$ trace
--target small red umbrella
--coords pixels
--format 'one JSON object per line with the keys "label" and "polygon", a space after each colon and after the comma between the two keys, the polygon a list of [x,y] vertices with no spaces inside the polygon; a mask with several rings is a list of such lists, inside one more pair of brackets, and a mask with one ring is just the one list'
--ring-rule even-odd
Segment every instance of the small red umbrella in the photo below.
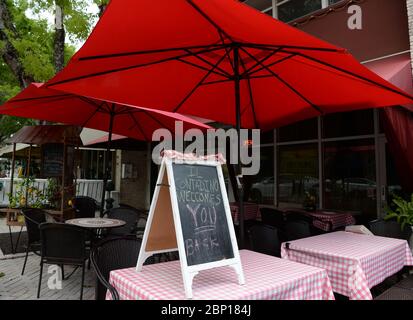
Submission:
{"label": "small red umbrella", "polygon": [[[107,148],[107,152],[109,152],[112,139],[112,133],[133,138],[140,140],[151,141],[153,132],[158,129],[163,128],[169,129],[172,133],[175,132],[175,121],[182,121],[183,125],[183,131],[193,128],[197,128],[203,130],[210,128],[208,125],[201,123],[190,118],[179,114],[128,105],[122,105],[106,101],[102,101],[47,88],[41,83],[33,83],[20,93],[0,107],[0,114],[43,120],[54,122],[74,125],[96,129],[109,132]],[[107,161],[108,157],[105,157],[105,163],[104,190],[105,190],[109,174],[109,170]],[[103,192],[102,199],[102,210],[104,207],[104,202],[105,192]]]}
{"label": "small red umbrella", "polygon": [[[164,1],[142,0],[112,0],[88,40],[72,59],[66,68],[46,84],[52,88],[102,99],[193,115],[242,127],[268,129],[313,117],[330,113],[413,103],[413,98],[364,67],[345,50],[323,41],[261,13],[235,0],[172,0]],[[243,238],[243,211],[240,203],[240,233]],[[240,188],[240,202],[242,202],[242,188]]]}

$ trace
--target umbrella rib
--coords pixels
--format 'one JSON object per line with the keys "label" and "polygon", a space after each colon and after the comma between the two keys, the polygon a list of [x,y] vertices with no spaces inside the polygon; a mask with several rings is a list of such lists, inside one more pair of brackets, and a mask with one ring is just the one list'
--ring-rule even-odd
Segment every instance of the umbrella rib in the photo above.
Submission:
{"label": "umbrella rib", "polygon": [[141,127],[137,119],[135,118],[134,113],[130,113],[132,112],[128,113],[128,114],[132,119],[134,121],[135,125],[143,136],[146,141],[150,141]]}
{"label": "umbrella rib", "polygon": [[[323,114],[323,112],[319,107],[314,104],[297,90],[291,85],[274,72],[266,66],[264,65],[262,65],[265,69],[277,79],[281,82],[297,95],[303,100],[306,102],[313,108],[321,114]],[[246,50],[242,48],[239,48],[243,51],[253,59],[255,60],[257,59]]]}
{"label": "umbrella rib", "polygon": [[[69,82],[74,81],[100,76],[117,72],[127,71],[128,70],[140,68],[162,63],[187,57],[193,55],[187,53],[179,56],[171,57],[151,62],[124,67],[110,70],[103,71],[75,77],[66,79],[52,83],[46,83],[46,87],[51,87],[57,85]],[[223,46],[220,46],[213,49],[207,49],[197,52],[197,54],[212,52],[223,48]]]}
{"label": "umbrella rib", "polygon": [[[309,60],[313,61],[341,72],[352,76],[359,79],[363,80],[369,83],[377,86],[395,93],[405,97],[409,99],[413,99],[413,97],[403,92],[394,89],[370,79],[347,70],[340,67],[335,66],[331,64],[318,59],[312,57],[302,53],[295,53],[298,55]],[[290,53],[292,53],[284,50],[283,51]]]}
{"label": "umbrella rib", "polygon": [[[227,47],[224,48],[224,49],[226,52],[227,57],[230,64],[232,68],[233,70],[234,68],[234,64],[232,59],[231,58],[230,53],[232,49],[230,49]],[[219,32],[219,34],[222,44],[225,45],[225,41],[223,36],[221,32]]]}
{"label": "umbrella rib", "polygon": [[191,0],[185,0],[201,15],[213,26],[217,29],[218,33],[220,32],[231,41],[234,42],[231,36],[227,33],[216,23],[200,8]]}
{"label": "umbrella rib", "polygon": [[[296,56],[296,54],[292,54],[286,57],[283,57],[283,58],[272,63],[267,65],[268,68],[270,68],[275,65],[279,64],[288,60]],[[256,70],[249,74],[250,75],[252,75],[261,71],[266,68],[262,67],[260,67],[260,68]]]}
{"label": "umbrella rib", "polygon": [[161,128],[167,128],[167,129],[172,131],[172,132],[176,131],[174,129],[170,130],[172,129],[166,125],[160,121],[160,120],[155,117],[149,112],[145,110],[142,110],[144,114],[145,114],[149,117],[154,121],[159,124]]}
{"label": "umbrella rib", "polygon": [[[218,83],[231,82],[234,80],[232,79],[226,79],[224,80],[220,80],[205,82],[202,84],[203,86],[207,85],[218,84]],[[266,78],[273,77],[273,75],[263,75],[259,76],[252,76],[244,78],[245,79],[249,78],[250,79],[255,79]]]}
{"label": "umbrella rib", "polygon": [[[255,106],[254,102],[252,89],[251,85],[250,78],[247,78],[247,82],[250,99],[251,107],[253,115],[254,120],[254,124],[256,128],[258,128],[260,127],[258,122],[257,119],[255,111]],[[242,68],[247,72],[245,64],[243,60],[244,59],[240,59]]]}
{"label": "umbrella rib", "polygon": [[207,72],[204,76],[196,85],[184,98],[173,110],[173,112],[177,112],[182,106],[192,95],[202,84],[209,76],[212,72],[214,70],[215,66],[217,66],[222,62],[225,57],[225,55],[223,55],[218,61],[212,69]]}
{"label": "umbrella rib", "polygon": [[95,60],[100,59],[116,58],[121,57],[136,55],[140,55],[157,53],[161,53],[173,51],[182,51],[188,49],[199,49],[212,48],[216,47],[220,48],[221,46],[214,43],[215,44],[184,47],[169,48],[148,50],[138,51],[119,53],[100,55],[81,57],[80,56],[79,61]]}
{"label": "umbrella rib", "polygon": [[100,106],[96,108],[93,112],[86,120],[86,121],[80,126],[85,127],[90,120],[98,113],[96,112],[99,112],[101,108],[101,106]]}
{"label": "umbrella rib", "polygon": [[[242,77],[240,78],[245,77],[249,75],[251,71],[260,65],[260,63],[256,62],[255,65],[254,65],[248,69],[246,69],[240,76]],[[281,50],[282,49],[278,49],[273,51],[259,62],[263,63],[270,58],[275,54]],[[255,72],[256,72],[255,70],[252,74]],[[245,67],[244,68],[245,70]]]}
{"label": "umbrella rib", "polygon": [[300,46],[284,45],[278,45],[260,44],[256,44],[239,42],[239,46],[265,50],[272,50],[281,48],[292,49],[302,50],[315,51],[319,51],[337,53],[345,53],[348,51],[347,50],[340,48],[331,48],[309,47]]}
{"label": "umbrella rib", "polygon": [[38,97],[26,98],[18,99],[14,99],[9,103],[19,102],[32,101],[44,99],[55,98],[69,98],[73,96],[73,94],[60,94],[62,95],[44,96]]}
{"label": "umbrella rib", "polygon": [[[192,66],[200,69],[205,71],[209,71],[209,69],[205,67],[201,66],[191,62],[183,60],[184,59],[176,59],[181,62]],[[223,74],[214,70],[213,73],[223,77],[227,78],[229,77],[225,74]]]}
{"label": "umbrella rib", "polygon": [[205,63],[214,68],[213,70],[216,69],[224,73],[227,78],[231,77],[231,75],[229,73],[222,69],[218,66],[213,66],[215,65],[204,58],[200,57],[197,53],[194,53],[189,50],[186,50],[186,52],[190,53],[196,58],[200,60]]}

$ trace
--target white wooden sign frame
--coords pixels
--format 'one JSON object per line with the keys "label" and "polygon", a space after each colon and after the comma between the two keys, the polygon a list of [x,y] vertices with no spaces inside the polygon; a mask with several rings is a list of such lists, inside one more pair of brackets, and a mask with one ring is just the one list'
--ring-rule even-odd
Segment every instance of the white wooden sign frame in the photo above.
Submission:
{"label": "white wooden sign frame", "polygon": [[[193,299],[192,285],[194,277],[201,271],[208,269],[219,267],[228,266],[233,268],[237,274],[239,285],[245,284],[245,279],[241,262],[235,233],[225,184],[221,165],[219,162],[211,160],[180,160],[164,157],[162,161],[153,198],[151,205],[136,268],[136,272],[141,272],[143,265],[147,258],[155,254],[169,252],[178,250],[186,298]],[[181,222],[176,192],[172,163],[181,164],[211,166],[216,168],[221,191],[234,258],[190,266],[188,266]],[[170,204],[170,210],[158,209],[158,205],[163,205],[157,201],[164,201],[168,198],[167,194],[169,194]],[[165,241],[159,237],[159,236],[169,238]],[[175,237],[175,243],[172,238],[172,232]],[[168,222],[172,225],[167,226]]]}

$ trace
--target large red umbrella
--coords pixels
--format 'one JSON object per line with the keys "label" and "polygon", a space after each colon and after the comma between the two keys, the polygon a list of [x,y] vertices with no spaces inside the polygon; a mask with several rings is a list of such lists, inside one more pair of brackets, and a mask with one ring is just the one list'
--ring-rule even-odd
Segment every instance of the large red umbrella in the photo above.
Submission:
{"label": "large red umbrella", "polygon": [[[242,127],[268,129],[316,116],[337,112],[412,103],[412,97],[365,68],[345,50],[323,41],[261,13],[235,0],[172,0],[164,1],[142,0],[112,0],[86,43],[77,53],[64,70],[47,83],[49,87],[102,99],[194,115]],[[243,213],[241,204],[240,221],[241,237],[243,234]]]}
{"label": "large red umbrella", "polygon": [[[182,121],[183,125],[183,131],[193,128],[197,128],[203,130],[210,128],[209,126],[182,115],[175,113],[109,102],[94,99],[47,88],[41,83],[33,83],[20,93],[0,107],[0,114],[10,115],[19,117],[30,118],[74,125],[96,129],[109,132],[107,148],[109,153],[113,133],[133,138],[140,140],[151,141],[153,132],[158,129],[163,128],[169,129],[172,133],[175,132],[175,121]],[[105,157],[105,162],[104,191],[106,186],[109,174],[108,169],[107,157]],[[102,210],[104,207],[104,200],[105,192],[103,192],[102,199]]]}

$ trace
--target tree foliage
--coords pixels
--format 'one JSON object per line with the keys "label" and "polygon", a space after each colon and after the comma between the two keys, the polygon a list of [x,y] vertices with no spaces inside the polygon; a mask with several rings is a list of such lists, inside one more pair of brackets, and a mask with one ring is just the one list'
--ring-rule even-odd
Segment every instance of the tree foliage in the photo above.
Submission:
{"label": "tree foliage", "polygon": [[[5,57],[10,58],[10,47],[12,54],[11,61],[21,66],[25,76],[30,81],[45,82],[55,75],[54,56],[54,30],[45,17],[52,15],[57,4],[64,10],[64,25],[68,37],[72,42],[85,40],[89,34],[95,18],[86,10],[90,3],[83,0],[0,0],[1,4],[9,11],[4,16],[7,21],[0,21],[3,25],[0,31],[3,32],[3,38],[0,37],[0,105],[16,94],[27,85],[27,81],[21,81],[21,75],[16,74],[16,68],[12,68],[10,59],[6,60]],[[0,142],[25,125],[34,123],[33,120],[0,115]],[[74,47],[66,43],[64,48],[65,64],[71,58],[75,51]]]}

